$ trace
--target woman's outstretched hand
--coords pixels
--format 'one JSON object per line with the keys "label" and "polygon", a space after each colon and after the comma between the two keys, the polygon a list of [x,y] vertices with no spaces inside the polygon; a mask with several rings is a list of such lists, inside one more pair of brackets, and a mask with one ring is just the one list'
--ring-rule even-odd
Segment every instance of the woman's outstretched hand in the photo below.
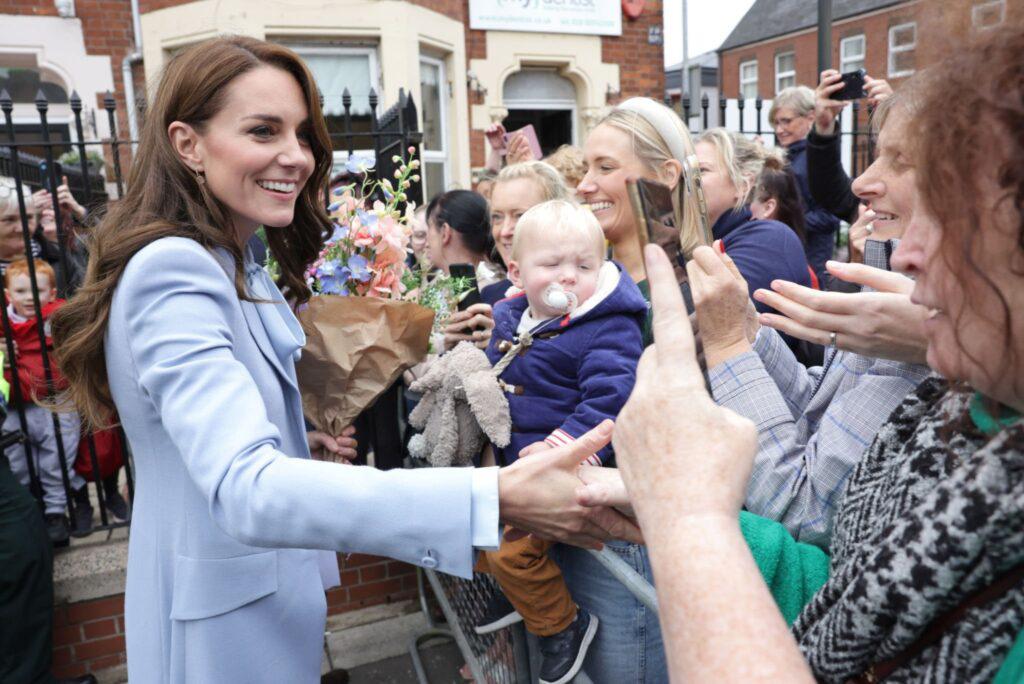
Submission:
{"label": "woman's outstretched hand", "polygon": [[756,447],[756,432],[751,421],[715,404],[707,392],[696,358],[694,338],[682,297],[671,264],[661,248],[650,244],[644,249],[651,292],[655,344],[645,351],[639,363],[636,386],[617,421],[614,442],[616,459],[647,540],[672,528],[674,521],[689,516],[723,516],[734,522],[742,504]]}
{"label": "woman's outstretched hand", "polygon": [[575,493],[581,484],[577,473],[580,462],[609,443],[612,432],[612,421],[606,421],[569,445],[538,451],[499,471],[499,501],[501,522],[543,538],[588,548],[599,548],[606,540],[619,539],[638,543],[643,540],[635,522],[610,507],[589,507],[578,504]]}
{"label": "woman's outstretched hand", "polygon": [[903,275],[865,265],[830,261],[826,265],[829,273],[841,280],[871,287],[874,292],[844,293],[813,290],[787,281],[773,281],[771,290],[756,290],[754,298],[775,309],[779,314],[760,314],[761,324],[816,344],[830,345],[832,331],[836,333],[836,347],[862,355],[910,363],[925,363],[927,343],[923,327],[929,311],[909,301],[914,282]]}

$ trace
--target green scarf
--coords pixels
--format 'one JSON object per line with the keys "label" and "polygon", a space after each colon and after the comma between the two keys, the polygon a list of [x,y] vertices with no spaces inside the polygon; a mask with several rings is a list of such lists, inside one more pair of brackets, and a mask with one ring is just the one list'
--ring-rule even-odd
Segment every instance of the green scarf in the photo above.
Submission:
{"label": "green scarf", "polygon": [[992,402],[979,393],[975,393],[971,401],[969,411],[971,419],[980,432],[988,436],[993,436],[999,433],[1004,427],[1008,427],[1019,419],[1021,414],[1014,409],[1003,405],[999,405],[998,415],[994,416],[987,410],[986,405]]}

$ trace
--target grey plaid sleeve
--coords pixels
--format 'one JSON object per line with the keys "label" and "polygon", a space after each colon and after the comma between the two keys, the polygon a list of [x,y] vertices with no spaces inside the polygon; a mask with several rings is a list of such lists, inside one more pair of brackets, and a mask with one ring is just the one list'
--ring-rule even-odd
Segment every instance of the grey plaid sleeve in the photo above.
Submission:
{"label": "grey plaid sleeve", "polygon": [[808,369],[798,361],[781,336],[776,330],[762,326],[757,335],[753,348],[762,361],[766,371],[779,389],[783,399],[789,407],[794,419],[802,414],[813,393],[822,371],[820,367]]}
{"label": "grey plaid sleeve", "polygon": [[714,368],[709,375],[714,396],[717,402],[756,422],[759,445],[747,494],[746,508],[756,514],[781,522],[797,540],[827,548],[831,537],[833,516],[847,479],[878,430],[905,395],[927,375],[924,367],[877,361],[842,352],[833,359],[828,373],[814,384],[808,391],[802,382],[791,382],[787,385],[809,393],[809,398],[802,398],[803,411],[797,415],[790,410],[797,403],[784,396],[786,390],[776,383],[757,353],[742,354]]}

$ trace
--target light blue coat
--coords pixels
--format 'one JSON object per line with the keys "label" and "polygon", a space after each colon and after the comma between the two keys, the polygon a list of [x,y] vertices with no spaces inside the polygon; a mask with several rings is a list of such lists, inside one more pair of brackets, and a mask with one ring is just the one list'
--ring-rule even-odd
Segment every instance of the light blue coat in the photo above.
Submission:
{"label": "light blue coat", "polygon": [[[233,286],[231,260],[184,238],[163,238],[145,247],[129,261],[114,296],[104,344],[111,391],[135,459],[136,495],[130,538],[125,611],[129,679],[141,683],[317,682],[319,673],[326,608],[324,589],[338,583],[335,551],[356,551],[386,556],[464,576],[471,575],[471,468],[386,472],[310,460],[293,364],[304,337],[286,304],[240,302]],[[280,300],[280,293],[256,265],[248,264],[246,278],[254,295]]]}

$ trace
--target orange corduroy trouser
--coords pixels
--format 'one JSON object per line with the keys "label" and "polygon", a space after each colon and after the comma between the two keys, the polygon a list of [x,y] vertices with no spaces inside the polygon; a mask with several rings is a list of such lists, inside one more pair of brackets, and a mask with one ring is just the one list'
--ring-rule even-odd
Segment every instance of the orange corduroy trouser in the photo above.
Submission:
{"label": "orange corduroy trouser", "polygon": [[500,548],[496,551],[487,551],[480,554],[475,568],[480,572],[492,574],[513,606],[522,617],[528,631],[538,636],[551,636],[564,630],[575,620],[577,608],[564,581],[559,566],[547,555],[552,543],[527,535],[513,541],[502,538]]}

